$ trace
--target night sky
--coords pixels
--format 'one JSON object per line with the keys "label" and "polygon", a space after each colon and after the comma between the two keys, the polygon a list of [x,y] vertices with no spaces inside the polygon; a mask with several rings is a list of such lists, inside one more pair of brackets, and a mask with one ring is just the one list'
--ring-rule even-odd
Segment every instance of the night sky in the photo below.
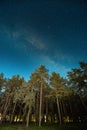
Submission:
{"label": "night sky", "polygon": [[79,65],[78,63],[81,61],[87,62],[87,0],[0,0],[0,74],[2,71],[5,75],[5,77],[10,77],[14,75],[18,74],[28,80],[32,72],[41,65],[44,64],[49,71],[50,74],[53,71],[60,73],[61,76],[65,77],[67,76],[67,72],[74,68],[78,67]]}

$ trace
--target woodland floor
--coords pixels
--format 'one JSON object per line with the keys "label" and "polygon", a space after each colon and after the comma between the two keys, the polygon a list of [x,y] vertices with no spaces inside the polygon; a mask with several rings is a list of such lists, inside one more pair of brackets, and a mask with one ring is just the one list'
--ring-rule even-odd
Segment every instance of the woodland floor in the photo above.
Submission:
{"label": "woodland floor", "polygon": [[71,124],[61,125],[61,126],[56,124],[52,125],[45,125],[41,127],[40,127],[33,125],[32,125],[27,128],[23,125],[12,125],[6,124],[4,125],[0,125],[0,130],[83,130],[87,129],[87,124]]}

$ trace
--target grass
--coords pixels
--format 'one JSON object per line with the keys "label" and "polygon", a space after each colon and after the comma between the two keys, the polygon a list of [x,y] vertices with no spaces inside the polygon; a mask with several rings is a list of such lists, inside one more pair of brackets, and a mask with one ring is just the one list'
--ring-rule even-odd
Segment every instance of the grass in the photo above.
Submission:
{"label": "grass", "polygon": [[0,130],[17,130],[17,128],[16,127],[8,126],[0,126]]}
{"label": "grass", "polygon": [[75,125],[73,124],[68,124],[66,125],[60,125],[62,126],[58,125],[45,125],[41,127],[35,126],[31,126],[27,128],[25,126],[21,125],[0,125],[0,130],[83,130],[87,128],[87,124],[83,125],[85,124],[78,124],[80,125],[76,124]]}

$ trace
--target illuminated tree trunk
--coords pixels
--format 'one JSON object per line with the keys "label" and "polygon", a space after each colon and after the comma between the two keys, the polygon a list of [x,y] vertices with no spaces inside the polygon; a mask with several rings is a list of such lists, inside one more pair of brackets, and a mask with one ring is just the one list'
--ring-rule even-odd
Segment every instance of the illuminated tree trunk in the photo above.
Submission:
{"label": "illuminated tree trunk", "polygon": [[41,81],[40,92],[40,102],[39,115],[39,126],[41,126],[41,121],[42,109],[42,83]]}
{"label": "illuminated tree trunk", "polygon": [[11,100],[9,96],[6,101],[6,103],[4,107],[4,110],[2,116],[3,114],[2,121],[6,118],[6,116],[7,112],[10,105],[10,102]]}
{"label": "illuminated tree trunk", "polygon": [[35,108],[36,120],[37,125],[39,121],[39,93],[37,91],[36,98],[36,106]]}
{"label": "illuminated tree trunk", "polygon": [[61,115],[60,108],[59,101],[58,97],[56,97],[57,101],[57,105],[59,118],[60,126],[62,122],[61,121]]}
{"label": "illuminated tree trunk", "polygon": [[29,108],[27,116],[26,127],[30,126],[29,125],[29,120],[30,114],[30,110]]}
{"label": "illuminated tree trunk", "polygon": [[16,103],[15,102],[13,109],[13,113],[12,111],[10,123],[12,123],[14,118],[14,112],[16,107]]}
{"label": "illuminated tree trunk", "polygon": [[46,122],[48,122],[48,98],[46,98]]}

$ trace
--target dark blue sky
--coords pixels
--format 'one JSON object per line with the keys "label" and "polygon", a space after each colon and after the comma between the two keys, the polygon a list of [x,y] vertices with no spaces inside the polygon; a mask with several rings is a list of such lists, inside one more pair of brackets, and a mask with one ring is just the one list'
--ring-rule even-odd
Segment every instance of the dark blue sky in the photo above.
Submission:
{"label": "dark blue sky", "polygon": [[23,77],[27,80],[32,72],[42,64],[43,64],[48,68],[50,72],[53,71],[59,72],[61,76],[66,77],[68,71],[70,71],[72,67],[73,68],[78,67],[79,60],[80,61],[82,61],[87,62],[87,7],[87,1],[85,0],[0,0],[0,72],[4,73],[6,77],[10,77],[15,74],[20,74],[20,76],[25,76]]}

